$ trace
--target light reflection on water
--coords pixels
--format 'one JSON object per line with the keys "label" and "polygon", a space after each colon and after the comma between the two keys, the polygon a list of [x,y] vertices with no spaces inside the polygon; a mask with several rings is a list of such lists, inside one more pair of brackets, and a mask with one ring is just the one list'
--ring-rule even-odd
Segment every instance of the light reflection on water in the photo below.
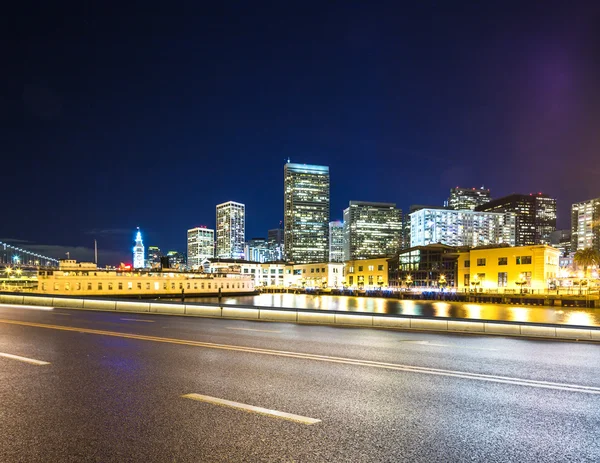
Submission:
{"label": "light reflection on water", "polygon": [[[570,308],[538,306],[515,306],[499,304],[477,304],[460,302],[405,300],[368,297],[335,296],[329,295],[282,294],[263,294],[252,296],[245,296],[223,297],[222,303],[227,304],[252,305],[257,306],[333,310],[349,312],[361,312],[399,314],[417,316],[461,318],[516,321],[525,322],[566,324],[588,326],[600,326],[600,309]],[[186,302],[204,302],[217,303],[218,299],[214,297],[203,297],[195,298],[186,298]]]}

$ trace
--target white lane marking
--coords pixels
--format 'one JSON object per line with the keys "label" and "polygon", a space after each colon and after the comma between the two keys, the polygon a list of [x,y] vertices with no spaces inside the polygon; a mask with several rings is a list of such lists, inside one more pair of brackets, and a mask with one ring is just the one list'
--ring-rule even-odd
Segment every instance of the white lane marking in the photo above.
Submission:
{"label": "white lane marking", "polygon": [[156,321],[150,320],[139,319],[127,318],[122,318],[119,320],[128,321],[144,322],[149,323],[153,323]]}
{"label": "white lane marking", "polygon": [[73,314],[67,313],[62,313],[54,311],[53,314],[54,315],[66,316],[70,316]]}
{"label": "white lane marking", "polygon": [[241,410],[296,422],[308,425],[319,423],[321,420],[294,414],[264,408],[218,398],[194,393],[190,393],[182,396],[182,397],[194,400],[237,409]]}
{"label": "white lane marking", "polygon": [[281,333],[281,331],[275,330],[265,330],[259,329],[241,328],[227,327],[227,329],[234,330],[252,331],[259,332],[264,332]]}
{"label": "white lane marking", "polygon": [[28,363],[35,365],[47,365],[51,363],[49,362],[43,361],[29,358],[15,355],[11,354],[5,353],[0,352],[0,357],[3,357]]}
{"label": "white lane marking", "polygon": [[488,348],[468,346],[464,346],[453,344],[443,344],[433,343],[429,341],[415,341],[412,343],[416,344],[425,345],[435,347],[448,347],[452,348],[471,349],[475,350],[494,351],[498,351],[498,349],[492,348]]}
{"label": "white lane marking", "polygon": [[52,307],[38,306],[32,305],[10,304],[0,304],[0,309],[6,308],[7,309],[21,309],[32,310],[51,311],[55,309]]}
{"label": "white lane marking", "polygon": [[151,336],[92,329],[29,322],[18,320],[0,319],[0,324],[9,324],[100,335],[131,339],[225,350],[301,359],[386,369],[396,371],[401,371],[461,378],[501,383],[585,393],[600,395],[600,387],[587,386],[516,378],[494,375],[490,375],[425,367],[339,357],[288,351],[281,351],[268,349],[222,344],[163,337]]}

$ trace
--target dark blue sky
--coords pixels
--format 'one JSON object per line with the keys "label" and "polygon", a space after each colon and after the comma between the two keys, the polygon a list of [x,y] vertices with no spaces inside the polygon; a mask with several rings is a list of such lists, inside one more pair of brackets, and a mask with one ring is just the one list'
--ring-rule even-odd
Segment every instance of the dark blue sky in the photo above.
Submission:
{"label": "dark blue sky", "polygon": [[475,3],[443,2],[242,2],[223,7],[174,12],[151,10],[145,2],[138,10],[99,11],[88,5],[36,12],[36,17],[7,17],[1,29],[2,65],[0,103],[3,202],[0,237],[27,240],[40,245],[91,247],[96,237],[102,250],[128,255],[136,225],[145,231],[145,244],[185,250],[185,230],[199,224],[214,226],[215,204],[229,200],[244,202],[247,209],[247,237],[263,236],[283,218],[283,164],[288,156],[295,162],[330,165],[333,219],[339,219],[349,200],[391,201],[406,209],[413,203],[442,204],[451,186],[487,186],[496,197],[513,192],[547,192],[559,199],[559,226],[568,227],[570,203],[600,196],[600,6],[595,2],[528,2]]}

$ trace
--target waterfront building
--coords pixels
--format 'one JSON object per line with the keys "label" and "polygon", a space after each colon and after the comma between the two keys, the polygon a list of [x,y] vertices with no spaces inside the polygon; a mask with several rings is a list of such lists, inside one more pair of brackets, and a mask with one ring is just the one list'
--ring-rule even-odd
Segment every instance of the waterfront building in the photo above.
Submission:
{"label": "waterfront building", "polygon": [[245,205],[233,201],[229,201],[216,206],[216,256],[222,258],[242,259],[244,256],[245,234]]}
{"label": "waterfront building", "polygon": [[60,260],[59,269],[50,270],[46,269],[38,270],[38,287],[35,292],[42,294],[78,296],[126,296],[141,297],[145,296],[178,297],[182,294],[204,296],[216,295],[220,292],[227,294],[251,294],[255,292],[254,281],[249,277],[238,274],[223,273],[215,275],[193,272],[179,272],[171,270],[166,271],[142,269],[121,268],[117,269],[100,269],[93,263],[78,263],[74,260]]}
{"label": "waterfront building", "polygon": [[477,189],[475,188],[461,188],[457,186],[456,188],[451,188],[449,197],[445,204],[449,209],[458,210],[474,210],[478,206],[482,206],[491,200],[490,195],[490,190],[483,187]]}
{"label": "waterfront building", "polygon": [[156,268],[160,267],[161,262],[161,258],[163,255],[159,247],[157,246],[149,246],[147,250],[147,254],[146,267],[151,268]]}
{"label": "waterfront building", "polygon": [[464,246],[473,247],[494,244],[504,244],[515,245],[516,231],[516,218],[514,213],[479,212],[467,210],[454,210],[422,208],[410,214],[411,226],[411,247],[424,246],[431,244],[440,243],[450,246]]}
{"label": "waterfront building", "polygon": [[255,288],[280,287],[284,287],[284,270],[287,265],[283,262],[265,262],[267,263],[251,262],[246,260],[224,259],[211,259],[209,266],[209,273],[216,274],[224,273],[227,274],[238,274],[252,279],[254,283]]}
{"label": "waterfront building", "polygon": [[344,260],[365,259],[385,255],[393,255],[401,249],[402,241],[402,211],[393,203],[385,203],[354,201],[350,201],[349,207],[344,210]]}
{"label": "waterfront building", "polygon": [[133,267],[136,269],[140,269],[145,267],[145,251],[142,239],[141,231],[138,226],[135,240],[135,244],[133,248]]}
{"label": "waterfront building", "polygon": [[477,211],[486,212],[513,213],[516,215],[516,238],[515,245],[520,246],[544,244],[550,244],[550,234],[556,230],[556,199],[552,198],[545,194],[539,193],[537,194],[513,194],[490,201],[483,205],[476,208]]}
{"label": "waterfront building", "polygon": [[325,288],[341,288],[343,284],[343,274],[344,264],[335,262],[321,262],[322,263],[287,264],[285,268],[284,279],[285,287],[312,288],[324,289]]}
{"label": "waterfront building", "polygon": [[329,260],[328,229],[330,214],[330,182],[329,167],[324,166],[290,163],[289,161],[284,167],[284,231],[285,253],[287,261],[298,263],[317,262],[324,262]]}
{"label": "waterfront building", "polygon": [[489,290],[509,290],[520,291],[521,287],[525,290],[546,290],[554,283],[559,274],[559,249],[546,245],[536,245],[532,246],[506,247],[489,247],[460,252],[458,259],[458,290]]}
{"label": "waterfront building", "polygon": [[214,230],[210,229],[205,226],[200,226],[187,230],[187,263],[188,267],[195,270],[201,267],[202,263],[206,260],[214,257]]}
{"label": "waterfront building", "polygon": [[572,205],[571,223],[572,239],[571,251],[575,252],[583,249],[590,248],[600,252],[600,198],[596,198],[578,203]]}
{"label": "waterfront building", "polygon": [[344,233],[343,222],[339,221],[333,221],[329,223],[329,261],[334,262],[343,262],[344,258]]}
{"label": "waterfront building", "polygon": [[424,246],[415,246],[401,252],[388,260],[388,275],[390,287],[407,289],[418,288],[451,288],[456,286],[459,253],[457,247],[437,243]]}
{"label": "waterfront building", "polygon": [[382,288],[387,288],[389,285],[389,271],[388,256],[376,258],[351,260],[345,262],[344,271],[344,278],[343,285],[353,289],[361,289],[370,290]]}

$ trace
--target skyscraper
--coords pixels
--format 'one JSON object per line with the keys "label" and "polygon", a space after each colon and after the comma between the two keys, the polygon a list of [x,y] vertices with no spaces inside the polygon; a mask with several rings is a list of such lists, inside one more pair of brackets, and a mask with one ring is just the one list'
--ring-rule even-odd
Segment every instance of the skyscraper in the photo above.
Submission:
{"label": "skyscraper", "polygon": [[216,245],[217,257],[221,258],[244,259],[245,234],[245,205],[233,201],[229,201],[216,206]]}
{"label": "skyscraper", "polygon": [[161,258],[163,255],[159,247],[155,246],[149,246],[147,255],[146,264],[149,268],[155,267],[159,267],[161,262]]}
{"label": "skyscraper", "polygon": [[141,231],[138,226],[135,241],[135,245],[133,248],[133,267],[136,269],[140,269],[145,267],[145,250],[142,239]]}
{"label": "skyscraper", "polygon": [[458,187],[450,189],[450,195],[446,203],[447,207],[454,210],[474,210],[476,206],[480,206],[490,201],[490,190],[486,189],[482,186],[480,189],[472,188],[462,188]]}
{"label": "skyscraper", "polygon": [[386,203],[350,201],[349,207],[344,210],[344,261],[376,257],[395,254],[401,249],[403,232],[402,227],[402,211],[393,203]]}
{"label": "skyscraper", "polygon": [[203,226],[199,226],[187,231],[187,263],[190,268],[195,269],[199,268],[204,260],[214,257],[214,230]]}
{"label": "skyscraper", "polygon": [[329,223],[329,262],[344,262],[344,233],[343,222],[339,221],[333,221]]}
{"label": "skyscraper", "polygon": [[328,261],[328,229],[330,209],[330,182],[329,167],[325,166],[298,164],[288,162],[284,167],[284,229],[285,251],[287,260],[297,263],[322,262]]}
{"label": "skyscraper", "polygon": [[516,246],[521,246],[545,244],[550,244],[550,234],[556,230],[556,199],[552,198],[545,194],[539,193],[537,194],[513,194],[493,200],[477,207],[475,210],[485,212],[510,212],[515,214],[517,219],[516,226]]}
{"label": "skyscraper", "polygon": [[572,236],[571,251],[575,252],[583,249],[590,248],[600,252],[600,198],[596,198],[578,203],[572,205],[572,215],[571,226]]}
{"label": "skyscraper", "polygon": [[267,245],[271,253],[272,260],[276,261],[283,260],[284,254],[284,234],[281,222],[279,228],[271,229],[268,230],[268,234]]}
{"label": "skyscraper", "polygon": [[515,213],[498,213],[463,210],[433,209],[423,208],[410,214],[411,232],[411,247],[440,243],[445,245],[457,247],[464,246],[473,247],[494,244],[502,244],[515,245],[516,223]]}

